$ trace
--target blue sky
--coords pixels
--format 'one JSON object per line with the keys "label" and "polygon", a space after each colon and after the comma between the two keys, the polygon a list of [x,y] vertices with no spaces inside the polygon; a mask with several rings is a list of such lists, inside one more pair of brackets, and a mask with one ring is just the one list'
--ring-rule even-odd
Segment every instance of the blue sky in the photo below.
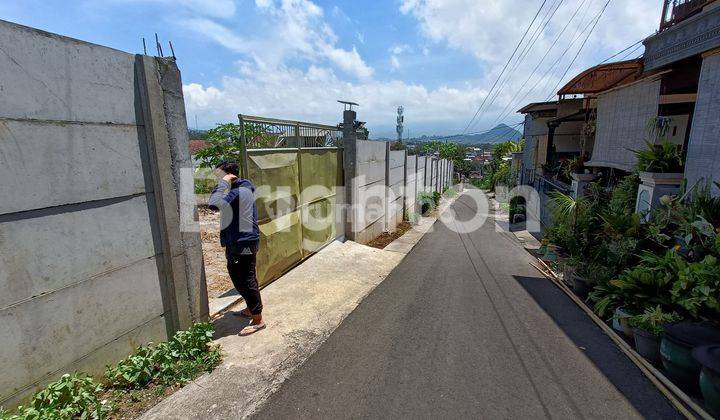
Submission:
{"label": "blue sky", "polygon": [[[183,79],[189,126],[207,128],[219,122],[233,121],[238,113],[335,124],[342,114],[336,99],[359,101],[358,117],[367,121],[373,137],[394,136],[395,110],[399,104],[405,106],[406,122],[411,135],[452,134],[462,132],[485,97],[543,0],[408,0],[386,1],[230,0],[11,0],[0,3],[0,18],[134,53],[141,53],[143,36],[154,54],[154,32],[158,33],[168,55],[167,40],[172,40]],[[522,119],[512,112],[527,102],[546,99],[567,69],[566,81],[583,69],[593,65],[653,32],[658,27],[661,0],[612,0],[576,61],[569,66],[605,0],[546,0],[528,38],[536,41],[502,79],[502,89],[468,130],[481,131],[501,122],[512,124]],[[536,73],[531,72],[549,49],[548,55]],[[641,49],[632,52],[632,58],[641,54]]]}

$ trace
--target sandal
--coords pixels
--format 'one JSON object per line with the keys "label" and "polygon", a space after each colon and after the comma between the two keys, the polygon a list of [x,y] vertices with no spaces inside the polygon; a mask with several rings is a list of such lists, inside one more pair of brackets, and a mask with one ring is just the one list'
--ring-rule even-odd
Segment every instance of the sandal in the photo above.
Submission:
{"label": "sandal", "polygon": [[265,328],[266,326],[264,322],[263,323],[257,324],[252,324],[245,327],[240,331],[239,335],[242,336],[247,336],[255,333]]}

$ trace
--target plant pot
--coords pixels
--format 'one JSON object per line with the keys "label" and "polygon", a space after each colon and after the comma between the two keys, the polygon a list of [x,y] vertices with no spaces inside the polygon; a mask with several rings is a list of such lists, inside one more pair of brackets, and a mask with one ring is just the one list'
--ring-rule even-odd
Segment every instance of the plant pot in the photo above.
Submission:
{"label": "plant pot", "polygon": [[592,289],[591,283],[585,278],[576,274],[573,274],[572,279],[572,283],[573,283],[572,287],[575,294],[579,297],[585,300]]}
{"label": "plant pot", "polygon": [[616,308],[615,312],[615,316],[613,317],[612,324],[613,329],[619,332],[623,332],[624,333],[625,331],[621,323],[621,320],[624,319],[629,318],[631,315],[626,312],[621,308]]}
{"label": "plant pot", "polygon": [[633,330],[634,334],[635,348],[640,355],[655,365],[661,364],[660,349],[661,337],[652,333],[639,328],[634,328]]}
{"label": "plant pot", "polygon": [[660,349],[662,364],[670,378],[683,388],[697,393],[699,386],[698,379],[702,366],[693,356],[692,352],[695,347],[720,343],[720,329],[708,322],[681,322],[673,324],[666,324]]}
{"label": "plant pot", "polygon": [[576,267],[572,265],[565,265],[563,268],[563,283],[567,285],[568,287],[573,288],[573,278],[575,274],[576,270]]}
{"label": "plant pot", "polygon": [[707,411],[716,418],[720,418],[720,345],[704,346],[698,347],[693,350],[693,356],[702,366],[699,382],[700,389],[702,393]]}
{"label": "plant pot", "polygon": [[629,318],[622,318],[618,321],[620,322],[621,329],[624,335],[629,338],[634,340],[634,336],[635,334],[633,329],[629,324]]}

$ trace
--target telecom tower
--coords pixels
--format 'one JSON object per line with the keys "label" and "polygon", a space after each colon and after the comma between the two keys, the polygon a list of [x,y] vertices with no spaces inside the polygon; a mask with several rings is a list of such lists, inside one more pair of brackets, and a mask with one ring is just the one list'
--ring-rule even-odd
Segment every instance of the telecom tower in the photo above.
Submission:
{"label": "telecom tower", "polygon": [[397,111],[398,116],[397,117],[397,124],[396,129],[398,137],[398,142],[402,144],[402,136],[404,128],[403,124],[404,122],[404,118],[403,114],[404,110],[403,106],[398,106]]}

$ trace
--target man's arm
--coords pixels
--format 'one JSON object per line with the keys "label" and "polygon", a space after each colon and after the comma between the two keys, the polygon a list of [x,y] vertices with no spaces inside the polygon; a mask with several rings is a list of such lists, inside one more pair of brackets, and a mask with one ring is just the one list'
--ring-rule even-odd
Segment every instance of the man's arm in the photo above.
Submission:
{"label": "man's arm", "polygon": [[208,207],[213,210],[217,211],[231,202],[234,198],[236,194],[232,190],[231,186],[233,181],[237,179],[237,177],[233,175],[229,174],[219,180],[218,184],[212,190],[208,203]]}
{"label": "man's arm", "polygon": [[231,186],[229,182],[223,179],[221,179],[218,183],[213,189],[211,193],[210,197],[208,201],[208,207],[213,210],[217,211],[221,209],[226,203],[225,198],[231,190]]}

